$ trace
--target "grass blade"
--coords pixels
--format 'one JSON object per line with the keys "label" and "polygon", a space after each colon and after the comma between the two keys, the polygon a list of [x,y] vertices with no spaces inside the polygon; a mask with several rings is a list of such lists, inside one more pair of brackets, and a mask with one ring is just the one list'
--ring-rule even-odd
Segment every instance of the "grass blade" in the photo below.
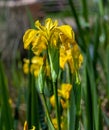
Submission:
{"label": "grass blade", "polygon": [[3,120],[2,125],[2,129],[5,128],[6,130],[10,130],[13,129],[13,120],[12,115],[11,108],[9,104],[9,95],[7,81],[6,79],[4,70],[3,65],[1,59],[0,62],[0,91],[1,95],[0,93],[1,101],[1,113],[2,111],[1,115],[2,119],[0,120]]}
{"label": "grass blade", "polygon": [[94,128],[95,130],[99,130],[98,127],[99,129],[98,123],[99,119],[98,121],[98,112],[97,97],[96,86],[96,82],[95,78],[94,71],[91,59],[90,54],[87,54],[87,75],[89,79],[88,83],[89,82],[88,84],[90,85],[90,90],[91,94],[90,97],[91,95],[92,106],[93,116]]}
{"label": "grass blade", "polygon": [[38,105],[39,107],[38,103],[39,105],[38,99],[38,95],[37,91],[35,87],[35,78],[36,77],[32,76],[32,85],[31,86],[32,90],[32,94],[31,97],[32,95],[31,100],[31,123],[33,127],[34,125],[37,129],[38,130],[39,130],[39,109]]}

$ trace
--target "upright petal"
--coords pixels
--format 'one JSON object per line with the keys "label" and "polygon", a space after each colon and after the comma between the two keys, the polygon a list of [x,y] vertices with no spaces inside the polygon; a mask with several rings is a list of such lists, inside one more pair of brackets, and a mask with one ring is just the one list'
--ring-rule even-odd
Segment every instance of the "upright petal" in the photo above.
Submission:
{"label": "upright petal", "polygon": [[45,20],[45,26],[47,30],[50,30],[57,26],[58,24],[57,20],[54,21],[54,24],[51,18],[49,18]]}
{"label": "upright petal", "polygon": [[45,29],[45,27],[41,25],[41,24],[38,19],[35,23],[35,27],[39,30],[40,30],[44,31]]}

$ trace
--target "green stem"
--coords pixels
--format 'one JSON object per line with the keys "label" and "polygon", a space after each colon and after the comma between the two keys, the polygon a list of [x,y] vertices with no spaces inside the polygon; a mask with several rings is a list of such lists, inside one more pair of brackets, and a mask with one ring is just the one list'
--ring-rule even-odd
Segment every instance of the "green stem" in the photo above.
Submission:
{"label": "green stem", "polygon": [[59,110],[58,97],[57,88],[57,84],[56,86],[54,81],[53,83],[53,88],[55,97],[56,109],[56,116],[57,120],[58,130],[61,130],[60,123],[60,114]]}
{"label": "green stem", "polygon": [[55,129],[52,123],[49,112],[47,106],[45,97],[43,93],[39,94],[41,95],[41,98],[45,112],[47,119],[50,124],[49,128],[50,126],[50,129],[55,130]]}

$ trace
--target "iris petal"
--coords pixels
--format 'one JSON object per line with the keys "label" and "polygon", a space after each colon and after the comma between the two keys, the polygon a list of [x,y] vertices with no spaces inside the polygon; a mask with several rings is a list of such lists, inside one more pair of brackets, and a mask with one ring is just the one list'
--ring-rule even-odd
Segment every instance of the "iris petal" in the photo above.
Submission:
{"label": "iris petal", "polygon": [[25,33],[23,37],[24,47],[24,49],[28,49],[28,48],[30,44],[36,36],[37,35],[37,31],[33,29],[28,29]]}

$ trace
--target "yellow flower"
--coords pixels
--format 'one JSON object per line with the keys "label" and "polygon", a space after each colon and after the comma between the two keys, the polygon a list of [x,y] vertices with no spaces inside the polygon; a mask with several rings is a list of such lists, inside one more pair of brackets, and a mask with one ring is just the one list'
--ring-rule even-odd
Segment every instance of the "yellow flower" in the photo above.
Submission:
{"label": "yellow flower", "polygon": [[83,57],[81,53],[80,54],[80,50],[76,42],[74,42],[72,47],[68,46],[68,47],[67,51],[64,46],[61,46],[60,49],[60,66],[63,70],[64,68],[66,63],[68,63],[70,67],[71,71],[71,73],[77,72],[79,68],[80,68],[83,61]]}
{"label": "yellow flower", "polygon": [[34,54],[38,55],[45,50],[46,50],[47,46],[47,41],[43,35],[39,34],[35,40],[33,44],[32,49],[34,53]]}
{"label": "yellow flower", "polygon": [[73,44],[74,40],[75,42],[75,38],[74,31],[71,29],[73,28],[68,25],[63,25],[58,27],[59,31],[59,36],[62,43],[62,45],[64,45],[66,49],[68,48],[69,44]]}
{"label": "yellow flower", "polygon": [[54,44],[56,45],[57,42],[55,41],[56,39],[56,35],[57,37],[56,33],[53,33],[55,28],[56,28],[56,27],[58,23],[56,20],[54,22],[49,18],[45,20],[45,26],[42,26],[38,20],[35,22],[35,27],[36,25],[37,30],[33,29],[28,29],[25,33],[23,37],[24,47],[26,49],[28,49],[29,45],[32,44],[32,49],[34,53],[38,55],[44,50],[45,50],[50,42],[50,41],[54,42],[52,43],[51,44],[55,43]]}
{"label": "yellow flower", "polygon": [[35,56],[31,59],[31,65],[29,59],[24,59],[24,63],[23,68],[24,73],[27,74],[29,73],[29,63],[30,65],[30,71],[33,75],[34,74],[35,77],[37,77],[40,71],[42,65],[46,62],[45,65],[45,72],[46,76],[50,77],[50,68],[47,61],[45,61],[44,60],[44,58],[43,57]]}
{"label": "yellow flower", "polygon": [[[58,89],[58,96],[62,97],[61,98],[60,101],[62,105],[63,108],[66,108],[67,106],[67,102],[66,101],[70,98],[70,94],[72,87],[72,85],[70,84],[64,83],[61,85],[61,89]],[[50,98],[50,102],[53,107],[55,107],[55,97],[53,94]]]}
{"label": "yellow flower", "polygon": [[35,23],[35,27],[38,29],[28,29],[25,33],[23,37],[24,47],[26,49],[28,49],[31,43],[32,47],[32,49],[35,54],[38,55],[42,52],[47,49],[49,45],[57,46],[57,45],[61,44],[65,46],[67,48],[68,48],[68,44],[73,44],[73,43],[75,40],[74,33],[72,29],[69,25],[66,25],[58,26],[58,23],[56,19],[54,22],[53,22],[51,18],[49,18],[45,20],[45,24],[44,26],[42,25],[41,24],[38,19]]}
{"label": "yellow flower", "polygon": [[30,72],[32,73],[37,77],[39,73],[40,69],[43,64],[43,57],[34,56],[31,60],[31,65],[30,62],[28,59],[24,59],[24,63],[23,68],[25,74],[28,74],[29,72],[29,63],[30,65]]}
{"label": "yellow flower", "polygon": [[73,47],[68,53],[68,62],[70,66],[71,70],[72,73],[77,72],[79,68],[80,68],[83,61],[83,57],[81,53],[80,54],[80,50],[77,44],[75,43]]}
{"label": "yellow flower", "polygon": [[[34,54],[39,56],[40,54],[42,55],[47,54],[47,56],[49,63],[50,67],[49,71],[51,71],[51,76],[53,81],[55,81],[57,77],[59,70],[59,64],[62,69],[64,69],[66,63],[68,63],[71,70],[71,73],[77,73],[80,67],[83,60],[83,58],[81,54],[78,46],[75,40],[75,36],[71,26],[67,25],[58,26],[58,24],[57,20],[53,21],[49,18],[45,20],[45,24],[43,26],[39,21],[38,19],[35,23],[35,25],[36,29],[28,29],[25,33],[23,37],[24,44],[24,48],[26,49],[30,48],[29,47],[31,43],[32,50],[34,53]],[[38,75],[40,66],[37,65],[37,69],[35,64],[32,64],[31,67],[31,71],[33,71],[36,76]],[[28,66],[26,63],[24,66],[24,72],[27,73],[28,73]]]}
{"label": "yellow flower", "polygon": [[40,71],[40,69],[43,64],[43,57],[34,56],[31,60],[31,70],[30,68],[31,73],[32,73],[37,77]]}
{"label": "yellow flower", "polygon": [[[64,46],[61,46],[60,49],[60,66],[63,70],[64,68],[66,63],[69,63],[71,71],[72,73],[74,71],[75,67],[74,69],[74,64],[73,59],[72,52],[71,48],[66,50]],[[73,70],[73,71],[72,71],[72,70]]]}
{"label": "yellow flower", "polygon": [[[66,53],[67,61],[69,64],[71,71],[71,73],[74,73],[76,69],[75,66],[74,60],[72,54],[72,49],[70,49],[66,51],[67,55]],[[76,56],[76,53],[75,54]]]}
{"label": "yellow flower", "polygon": [[74,61],[76,69],[80,68],[83,61],[83,57],[77,44],[75,43],[72,49],[72,54]]}
{"label": "yellow flower", "polygon": [[72,88],[72,85],[70,84],[64,83],[61,85],[61,89],[58,89],[58,92],[59,96],[60,96],[65,99],[67,99],[65,100],[69,99],[70,95],[70,92]]}
{"label": "yellow flower", "polygon": [[23,35],[24,48],[24,49],[28,49],[31,42],[32,44],[34,40],[35,40],[38,33],[36,30],[32,29],[28,29],[25,33],[24,37]]}

